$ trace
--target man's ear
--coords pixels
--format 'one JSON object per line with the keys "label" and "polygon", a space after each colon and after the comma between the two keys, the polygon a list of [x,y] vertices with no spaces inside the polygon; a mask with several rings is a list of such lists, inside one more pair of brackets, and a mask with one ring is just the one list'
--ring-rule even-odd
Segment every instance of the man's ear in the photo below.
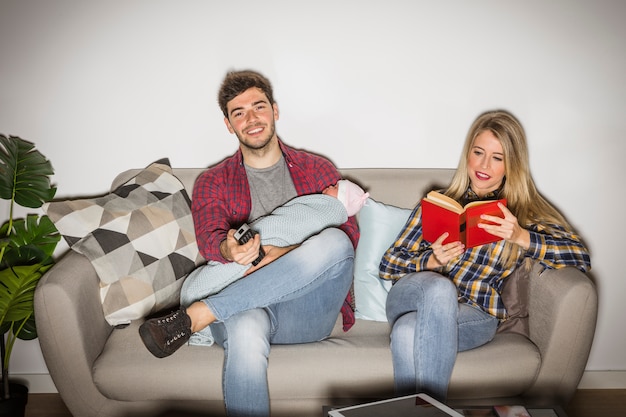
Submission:
{"label": "man's ear", "polygon": [[274,103],[272,106],[274,115],[274,119],[275,121],[279,120],[279,111],[277,103]]}
{"label": "man's ear", "polygon": [[233,134],[235,133],[234,130],[231,125],[227,117],[224,117],[224,122],[228,130],[231,134]]}

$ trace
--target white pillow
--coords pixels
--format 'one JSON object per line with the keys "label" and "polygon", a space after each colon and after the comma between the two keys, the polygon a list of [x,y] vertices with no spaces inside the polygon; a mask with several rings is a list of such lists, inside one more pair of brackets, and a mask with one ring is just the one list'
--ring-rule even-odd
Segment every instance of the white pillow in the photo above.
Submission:
{"label": "white pillow", "polygon": [[355,254],[354,286],[356,309],[356,318],[379,321],[387,321],[385,310],[387,294],[392,285],[391,281],[379,279],[379,267],[380,261],[385,252],[395,241],[410,216],[412,209],[405,209],[381,203],[369,198],[358,214],[358,222],[361,235]]}

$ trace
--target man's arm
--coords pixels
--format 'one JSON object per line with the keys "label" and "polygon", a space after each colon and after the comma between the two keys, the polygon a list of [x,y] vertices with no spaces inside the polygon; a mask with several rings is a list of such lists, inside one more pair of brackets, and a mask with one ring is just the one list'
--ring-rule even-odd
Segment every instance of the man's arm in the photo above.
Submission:
{"label": "man's arm", "polygon": [[197,243],[201,255],[206,259],[224,263],[231,261],[223,255],[229,256],[230,250],[222,246],[233,226],[239,225],[247,220],[250,210],[250,202],[238,196],[248,191],[247,184],[243,185],[241,178],[228,167],[225,162],[206,171],[199,176],[194,185],[191,208],[192,212]]}

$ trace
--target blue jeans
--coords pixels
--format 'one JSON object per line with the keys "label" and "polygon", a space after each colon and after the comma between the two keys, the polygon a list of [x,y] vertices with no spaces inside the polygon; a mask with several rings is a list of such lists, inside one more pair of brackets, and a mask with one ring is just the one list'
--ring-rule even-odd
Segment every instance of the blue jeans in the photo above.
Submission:
{"label": "blue jeans", "polygon": [[457,288],[450,279],[434,272],[429,271],[407,274],[392,286],[387,299],[386,309],[388,321],[392,324],[391,341],[395,389],[399,395],[424,392],[442,401],[446,399],[449,382],[458,351],[468,350],[484,344],[493,339],[498,325],[497,319],[480,309],[457,301]]}
{"label": "blue jeans", "polygon": [[313,342],[322,340],[330,335],[352,282],[354,257],[354,249],[347,235],[339,229],[329,228],[310,238],[297,248],[277,260],[228,286],[219,293],[202,300],[219,319],[210,326],[215,341],[225,348],[225,358],[223,376],[223,386],[226,409],[229,416],[270,416],[270,406],[267,373],[268,358],[271,344],[289,344]]}

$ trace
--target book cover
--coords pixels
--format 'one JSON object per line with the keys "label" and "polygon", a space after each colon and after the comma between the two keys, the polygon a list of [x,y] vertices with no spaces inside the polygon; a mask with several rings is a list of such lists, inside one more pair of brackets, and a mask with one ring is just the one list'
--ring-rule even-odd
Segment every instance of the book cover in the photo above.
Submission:
{"label": "book cover", "polygon": [[478,227],[479,223],[484,222],[479,216],[486,214],[503,218],[503,214],[497,204],[502,203],[506,205],[506,199],[472,202],[463,207],[453,199],[435,191],[430,191],[422,201],[422,226],[424,239],[432,243],[445,232],[450,233],[444,242],[445,244],[456,241],[461,241],[468,248],[498,241],[502,239]]}

